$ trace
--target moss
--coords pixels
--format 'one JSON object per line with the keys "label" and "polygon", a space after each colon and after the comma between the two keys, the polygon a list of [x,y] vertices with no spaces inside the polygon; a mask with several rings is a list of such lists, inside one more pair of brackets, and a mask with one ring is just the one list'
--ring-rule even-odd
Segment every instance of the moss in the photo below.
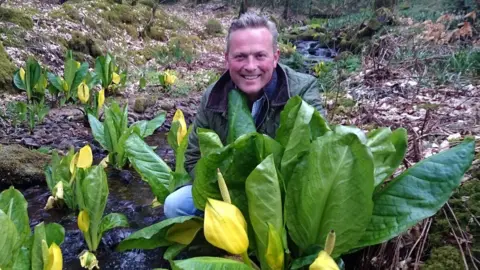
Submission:
{"label": "moss", "polygon": [[168,40],[168,37],[167,37],[164,29],[156,26],[155,26],[151,28],[149,33],[148,34],[149,37],[155,40],[162,41],[164,41],[163,42]]}
{"label": "moss", "polygon": [[156,55],[156,54],[165,52],[168,49],[164,46],[147,46],[142,50],[138,51],[138,54],[143,56],[146,61],[153,59]]}
{"label": "moss", "polygon": [[139,3],[143,5],[147,6],[151,8],[153,8],[153,7],[155,4],[154,0],[140,0]]}
{"label": "moss", "polygon": [[462,260],[461,254],[458,249],[452,246],[445,246],[443,247],[435,248],[432,252],[431,256],[426,262],[422,270],[460,270],[464,269],[463,262],[463,258]]}
{"label": "moss", "polygon": [[129,35],[134,38],[138,38],[138,33],[137,29],[134,25],[124,24],[123,23],[122,27],[127,33]]}
{"label": "moss", "polygon": [[195,48],[196,50],[197,45],[201,43],[201,39],[197,36],[193,35],[189,36],[185,36],[181,35],[183,36],[178,36],[174,37],[169,40],[167,45],[170,52],[174,52],[178,49],[182,51],[184,53],[190,55],[195,55],[196,53]]}
{"label": "moss", "polygon": [[220,34],[224,31],[223,30],[221,23],[217,20],[213,19],[209,19],[206,23],[205,25],[205,29],[206,33],[210,35],[215,35]]}
{"label": "moss", "polygon": [[50,157],[37,151],[33,151],[19,145],[0,145],[0,154],[3,158],[0,161],[0,188],[12,185],[19,186],[25,186],[35,184],[45,184],[45,179],[43,169],[46,164],[50,161]]}
{"label": "moss", "polygon": [[72,5],[68,4],[63,4],[62,7],[65,12],[65,13],[71,20],[76,21],[81,21],[81,17],[78,11]]}
{"label": "moss", "polygon": [[21,48],[25,47],[26,43],[25,41],[26,31],[21,27],[17,26],[13,26],[9,27],[5,26],[6,27],[0,27],[0,38],[3,43],[4,47],[12,47]]}
{"label": "moss", "polygon": [[0,7],[0,17],[2,21],[6,22],[10,22],[18,25],[26,29],[32,29],[33,27],[33,20],[27,15],[26,15],[20,10],[8,8]]}
{"label": "moss", "polygon": [[15,67],[11,62],[9,57],[4,48],[2,43],[0,41],[0,92],[6,91],[13,92],[14,90],[13,85],[12,87],[13,79],[12,81],[14,70],[15,72]]}
{"label": "moss", "polygon": [[[476,179],[473,179],[462,184],[461,188],[457,189],[449,200],[449,204],[455,214],[460,226],[464,232],[467,232],[473,237],[470,239],[471,243],[471,249],[474,257],[480,257],[480,225],[473,220],[471,216],[480,217],[480,180]],[[442,210],[435,217],[432,227],[429,234],[429,248],[435,249],[455,242],[455,240],[452,236],[452,230]],[[454,227],[455,233],[460,236],[461,234],[456,225]],[[450,216],[450,222],[454,222],[448,210],[447,211]]]}
{"label": "moss", "polygon": [[102,51],[100,47],[97,43],[97,41],[90,37],[86,36],[79,32],[74,32],[73,31],[71,40],[68,41],[68,48],[75,51],[90,55],[95,58],[102,55]]}
{"label": "moss", "polygon": [[137,16],[134,11],[133,13],[131,7],[126,5],[113,5],[111,9],[111,10],[102,13],[102,16],[113,25],[126,24],[135,24],[139,22]]}
{"label": "moss", "polygon": [[108,5],[101,1],[96,2],[92,3],[92,7],[99,9],[106,10],[108,10]]}

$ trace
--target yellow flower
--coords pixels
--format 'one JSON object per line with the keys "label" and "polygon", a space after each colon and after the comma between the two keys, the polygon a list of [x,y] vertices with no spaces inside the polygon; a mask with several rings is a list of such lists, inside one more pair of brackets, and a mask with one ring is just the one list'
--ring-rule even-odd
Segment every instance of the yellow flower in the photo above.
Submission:
{"label": "yellow flower", "polygon": [[46,267],[46,270],[62,270],[63,266],[63,259],[61,250],[57,244],[56,243],[52,243],[49,248],[48,251],[48,263]]}
{"label": "yellow flower", "polygon": [[108,155],[103,159],[102,160],[102,161],[98,164],[104,168],[108,167],[109,158]]}
{"label": "yellow flower", "polygon": [[82,103],[86,103],[89,99],[89,91],[90,93],[89,87],[84,83],[86,82],[82,82],[78,87],[77,89],[78,91],[78,96],[80,100]]}
{"label": "yellow flower", "polygon": [[19,73],[20,77],[23,82],[25,81],[25,70],[22,68],[20,68]]}
{"label": "yellow flower", "polygon": [[76,164],[78,160],[78,155],[80,154],[76,153],[73,157],[70,163],[70,173],[73,174],[74,174],[76,168]]}
{"label": "yellow flower", "polygon": [[99,91],[98,96],[98,101],[97,108],[99,109],[103,106],[105,99],[105,91],[102,87],[102,90]]}
{"label": "yellow flower", "polygon": [[176,113],[175,113],[173,118],[173,122],[178,121],[180,125],[178,130],[177,131],[177,141],[178,145],[180,145],[187,133],[187,128],[183,112],[181,110],[177,109]]}
{"label": "yellow flower", "polygon": [[335,261],[334,261],[326,251],[322,250],[319,254],[315,261],[310,265],[309,270],[339,270],[339,268]]}
{"label": "yellow flower", "polygon": [[189,245],[194,239],[199,230],[203,227],[203,222],[198,220],[192,219],[182,223],[178,223],[169,228],[166,235],[166,239],[169,241],[179,243],[185,245]]}
{"label": "yellow flower", "polygon": [[165,78],[164,81],[165,79],[165,84],[168,85],[173,85],[175,82],[177,78],[171,71],[167,70],[164,74]]}
{"label": "yellow flower", "polygon": [[54,189],[56,189],[55,195],[55,199],[63,199],[64,192],[63,183],[64,182],[60,181],[55,185]]}
{"label": "yellow flower", "polygon": [[272,224],[268,223],[269,230],[268,233],[268,241],[266,253],[265,255],[267,263],[271,269],[283,269],[284,263],[284,252],[283,245],[280,234],[278,232]]}
{"label": "yellow flower", "polygon": [[76,68],[79,69],[81,65],[80,62],[76,61],[75,60]]}
{"label": "yellow flower", "polygon": [[98,266],[98,261],[94,254],[93,254],[88,251],[85,251],[81,253],[79,258],[82,267],[91,270],[94,268],[100,269],[99,264]]}
{"label": "yellow flower", "polygon": [[85,233],[86,232],[88,232],[89,228],[89,224],[90,222],[88,213],[84,210],[82,210],[79,214],[77,220],[77,224],[80,230]]}
{"label": "yellow flower", "polygon": [[247,225],[244,217],[239,209],[235,205],[221,201],[212,199],[209,198],[205,209],[204,230],[204,235],[208,242],[217,247],[223,249],[232,254],[242,254],[248,249],[249,243],[247,232]]}
{"label": "yellow flower", "polygon": [[48,197],[47,202],[44,208],[44,210],[48,210],[53,208],[53,205],[55,201],[55,198],[53,196],[49,196],[49,199]]}
{"label": "yellow flower", "polygon": [[92,151],[89,145],[87,145],[85,146],[79,150],[78,155],[78,159],[76,162],[76,166],[79,168],[83,168],[85,169],[91,167],[91,166],[93,162],[93,158]]}
{"label": "yellow flower", "polygon": [[118,74],[115,72],[113,72],[112,78],[112,82],[115,84],[119,84],[121,79],[119,75],[120,74]]}

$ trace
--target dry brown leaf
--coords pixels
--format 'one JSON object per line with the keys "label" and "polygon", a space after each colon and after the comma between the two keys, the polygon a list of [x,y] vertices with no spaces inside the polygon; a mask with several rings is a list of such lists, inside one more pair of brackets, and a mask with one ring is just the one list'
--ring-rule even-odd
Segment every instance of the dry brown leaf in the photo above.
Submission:
{"label": "dry brown leaf", "polygon": [[451,14],[445,14],[441,16],[437,19],[436,23],[447,23],[451,22],[454,18],[455,17]]}
{"label": "dry brown leaf", "polygon": [[470,37],[471,38],[473,34],[471,24],[468,22],[464,22],[462,27],[453,31],[452,39],[462,39],[468,37]]}
{"label": "dry brown leaf", "polygon": [[474,21],[476,20],[476,11],[473,11],[465,15],[465,19],[470,18]]}

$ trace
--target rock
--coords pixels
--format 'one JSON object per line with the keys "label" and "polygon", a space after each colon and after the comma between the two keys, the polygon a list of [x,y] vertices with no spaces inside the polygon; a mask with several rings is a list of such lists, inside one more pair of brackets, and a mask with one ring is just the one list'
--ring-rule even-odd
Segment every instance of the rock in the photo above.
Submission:
{"label": "rock", "polygon": [[45,185],[44,166],[48,164],[50,160],[50,156],[33,150],[30,150],[20,145],[0,145],[0,156],[2,157],[0,160],[0,188],[5,188],[11,185],[18,186],[27,186],[39,184]]}
{"label": "rock", "polygon": [[168,100],[165,100],[160,103],[160,108],[163,110],[168,112],[169,111],[173,109],[174,109],[175,106],[173,102]]}
{"label": "rock", "polygon": [[10,59],[3,46],[1,42],[0,43],[0,93],[4,91],[10,92],[14,92],[12,76],[15,70],[15,66],[11,63]]}
{"label": "rock", "polygon": [[144,97],[139,97],[135,99],[134,108],[133,107],[134,112],[139,113],[144,113],[146,109],[146,98]]}

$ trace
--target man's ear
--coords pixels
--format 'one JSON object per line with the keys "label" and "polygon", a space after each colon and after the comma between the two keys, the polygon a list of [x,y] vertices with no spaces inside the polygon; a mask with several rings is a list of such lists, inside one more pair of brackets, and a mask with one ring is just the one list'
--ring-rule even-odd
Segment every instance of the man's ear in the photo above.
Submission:
{"label": "man's ear", "polygon": [[228,62],[229,64],[228,59],[228,52],[225,52],[224,54],[225,62],[225,66],[227,70],[229,69],[229,65]]}
{"label": "man's ear", "polygon": [[274,66],[276,67],[278,63],[280,56],[280,50],[277,48],[274,52]]}

